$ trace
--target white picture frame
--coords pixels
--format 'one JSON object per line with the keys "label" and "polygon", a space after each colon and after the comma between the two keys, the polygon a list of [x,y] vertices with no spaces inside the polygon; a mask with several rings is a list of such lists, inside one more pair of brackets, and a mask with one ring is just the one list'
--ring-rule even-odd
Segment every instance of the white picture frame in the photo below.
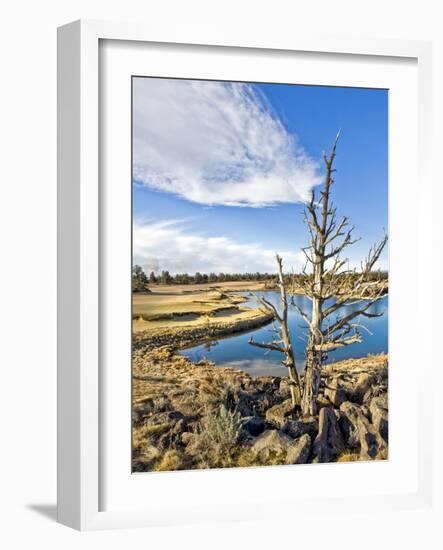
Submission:
{"label": "white picture frame", "polygon": [[[407,490],[381,494],[346,494],[332,498],[318,486],[311,497],[293,498],[284,491],[282,469],[270,467],[261,497],[254,494],[248,505],[228,506],[225,500],[201,501],[187,508],[178,506],[168,510],[168,504],[143,507],[122,500],[121,506],[103,510],[101,485],[107,480],[103,467],[105,407],[101,385],[104,366],[100,350],[102,303],[108,291],[100,285],[103,252],[101,232],[107,227],[99,222],[104,206],[99,172],[101,151],[99,116],[101,108],[99,92],[101,40],[128,44],[174,44],[176,48],[193,44],[210,58],[213,46],[223,48],[232,56],[271,52],[283,58],[290,52],[299,52],[366,59],[412,60],[416,64],[418,88],[417,115],[418,148],[417,159],[419,184],[425,188],[430,186],[431,94],[431,45],[425,42],[396,41],[310,35],[282,36],[277,40],[258,37],[236,38],[186,36],[186,31],[168,36],[142,25],[95,21],[78,21],[60,28],[58,35],[58,181],[59,185],[58,208],[59,229],[58,254],[58,518],[61,523],[82,530],[242,519],[258,519],[271,515],[265,506],[268,499],[275,501],[281,495],[282,508],[275,513],[275,517],[289,517],[296,511],[301,514],[307,502],[324,511],[337,501],[343,514],[358,503],[364,510],[396,510],[404,507],[417,509],[431,506],[432,479],[431,474],[431,440],[430,425],[420,420],[425,416],[424,389],[418,386],[413,402],[414,424],[418,428],[416,461],[411,466],[416,474]],[[203,483],[222,487],[227,471],[216,471],[208,476],[206,472],[165,473],[145,479],[160,491],[162,485],[186,491],[190,484],[197,486],[196,476],[204,476]],[[432,289],[423,287],[424,273],[418,268],[414,281],[422,290],[423,302],[417,300],[417,313],[424,314]],[[252,484],[263,469],[229,473],[232,482],[241,483],[240,475]],[[422,381],[429,387],[432,364],[432,349],[428,348]],[[424,232],[429,231],[432,221],[419,208],[417,229]],[[325,476],[331,466],[318,464]],[[353,469],[354,480],[362,474]],[[420,252],[430,257],[429,251],[424,248]],[[267,494],[277,484],[281,488]]]}

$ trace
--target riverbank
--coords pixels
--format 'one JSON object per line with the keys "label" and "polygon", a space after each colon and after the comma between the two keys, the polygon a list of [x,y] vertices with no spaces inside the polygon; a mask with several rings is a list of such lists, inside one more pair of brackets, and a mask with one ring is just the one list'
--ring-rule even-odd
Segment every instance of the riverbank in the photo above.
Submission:
{"label": "riverbank", "polygon": [[215,288],[210,285],[193,285],[189,288],[184,286],[179,287],[171,285],[156,289],[147,294],[134,294],[133,299],[133,348],[144,347],[150,349],[157,346],[167,345],[180,349],[232,334],[251,330],[269,323],[273,316],[261,308],[242,307],[242,304],[248,300],[243,296],[231,292],[263,290],[263,283],[231,283]]}
{"label": "riverbank", "polygon": [[[270,322],[272,317],[260,308],[247,308],[242,305],[247,299],[233,293],[232,287],[215,288],[164,288],[145,295],[135,295],[133,306],[133,471],[151,471],[307,463],[381,459],[388,458],[388,406],[387,401],[388,359],[386,354],[372,355],[359,359],[349,359],[327,365],[323,369],[318,400],[319,414],[311,418],[301,418],[292,410],[287,378],[274,376],[253,377],[241,370],[217,367],[207,359],[194,363],[176,352],[181,349],[253,329]],[[243,287],[239,291],[254,290]]]}
{"label": "riverbank", "polygon": [[315,417],[301,419],[291,408],[287,379],[267,376],[252,378],[245,372],[228,368],[218,368],[205,360],[195,364],[178,354],[170,347],[133,350],[133,471],[154,471],[343,461],[385,459],[388,452],[388,407],[387,403],[388,359],[386,355],[380,355],[348,360],[329,365],[323,370],[318,405],[321,413]]}

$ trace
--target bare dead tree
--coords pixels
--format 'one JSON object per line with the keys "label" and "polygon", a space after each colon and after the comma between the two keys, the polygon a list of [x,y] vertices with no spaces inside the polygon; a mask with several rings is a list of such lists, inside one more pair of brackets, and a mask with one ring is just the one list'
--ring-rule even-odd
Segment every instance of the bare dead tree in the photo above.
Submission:
{"label": "bare dead tree", "polygon": [[[359,317],[370,318],[383,314],[370,312],[371,306],[385,295],[386,289],[380,276],[376,278],[370,277],[373,269],[387,243],[387,235],[370,249],[358,272],[347,268],[348,259],[343,257],[343,252],[358,240],[353,238],[354,226],[351,226],[347,217],[338,218],[336,208],[330,200],[330,191],[333,183],[334,163],[340,132],[336,136],[330,156],[323,153],[325,176],[323,188],[320,192],[320,201],[316,201],[315,190],[312,190],[310,201],[304,213],[304,217],[310,236],[310,244],[302,250],[307,261],[301,276],[293,276],[289,288],[285,283],[281,258],[277,254],[278,281],[281,297],[282,313],[267,299],[256,297],[262,306],[275,317],[274,330],[278,338],[270,343],[259,343],[250,338],[249,344],[268,350],[281,352],[285,357],[282,362],[288,369],[293,405],[300,407],[304,416],[316,415],[317,411],[317,400],[320,383],[320,370],[329,352],[362,341],[361,331],[368,329],[359,321]],[[292,305],[304,320],[308,328],[308,338],[306,350],[306,363],[303,380],[299,378],[295,365],[294,353],[288,323],[288,294],[305,294],[311,301],[311,312],[305,311],[292,300]]]}
{"label": "bare dead tree", "polygon": [[[293,278],[291,294],[304,294],[310,298],[312,305],[310,315],[294,303],[294,305],[308,325],[308,340],[306,354],[306,364],[303,381],[301,407],[303,415],[315,415],[317,411],[316,400],[318,395],[320,380],[320,370],[328,352],[362,341],[361,330],[366,328],[357,320],[361,317],[376,317],[382,314],[369,312],[372,305],[384,296],[385,289],[379,279],[369,280],[369,275],[380,256],[387,242],[387,235],[369,251],[367,258],[362,262],[360,273],[347,269],[348,260],[342,256],[345,249],[357,241],[353,237],[354,226],[349,225],[349,219],[345,216],[338,220],[335,206],[330,201],[330,190],[334,182],[333,175],[335,171],[333,165],[340,131],[336,138],[329,156],[323,153],[325,168],[325,179],[318,203],[313,189],[311,199],[304,213],[305,222],[309,230],[310,245],[302,249],[306,259],[306,263],[302,278]],[[349,310],[350,305],[358,307]],[[344,315],[339,314],[346,308]]]}
{"label": "bare dead tree", "polygon": [[286,288],[283,273],[282,259],[277,253],[276,258],[278,269],[278,285],[280,290],[281,302],[281,312],[270,302],[264,298],[256,296],[257,299],[266,310],[274,316],[274,332],[276,336],[272,342],[255,342],[251,336],[249,343],[254,346],[271,351],[281,352],[284,356],[282,363],[288,370],[288,375],[293,407],[300,407],[301,403],[301,389],[300,380],[297,372],[294,354],[294,350],[292,345],[290,332],[288,326],[288,302]]}

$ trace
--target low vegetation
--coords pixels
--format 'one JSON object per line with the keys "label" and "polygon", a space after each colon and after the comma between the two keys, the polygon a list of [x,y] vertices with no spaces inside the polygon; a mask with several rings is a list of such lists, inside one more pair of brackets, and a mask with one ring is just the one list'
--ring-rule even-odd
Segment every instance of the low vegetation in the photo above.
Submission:
{"label": "low vegetation", "polygon": [[150,471],[251,466],[381,459],[387,457],[387,402],[386,398],[388,376],[387,355],[380,355],[348,360],[326,366],[321,378],[320,391],[317,400],[320,413],[317,417],[303,417],[291,407],[288,379],[268,376],[253,378],[243,371],[216,367],[205,360],[195,364],[168,347],[147,346],[134,351],[133,376],[133,471]]}

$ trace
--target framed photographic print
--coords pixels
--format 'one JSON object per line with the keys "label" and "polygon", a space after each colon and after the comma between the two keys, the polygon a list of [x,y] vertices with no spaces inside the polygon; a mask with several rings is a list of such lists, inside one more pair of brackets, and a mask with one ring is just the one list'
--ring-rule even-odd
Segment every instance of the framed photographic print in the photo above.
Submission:
{"label": "framed photographic print", "polygon": [[[416,244],[431,223],[413,189],[427,183],[430,105],[428,93],[430,53],[428,44],[296,36],[275,43],[215,40],[209,44],[187,37],[161,37],[140,26],[86,21],[59,28],[59,521],[80,529],[282,517],[303,513],[308,501],[318,510],[339,503],[341,511],[356,505],[388,510],[429,505],[430,478],[425,474],[430,438],[422,422],[424,389],[414,375],[418,358],[433,353],[420,347],[425,332],[420,320],[428,307],[414,289],[424,287],[422,265],[426,250]],[[407,346],[403,346],[405,334],[415,334]]]}

